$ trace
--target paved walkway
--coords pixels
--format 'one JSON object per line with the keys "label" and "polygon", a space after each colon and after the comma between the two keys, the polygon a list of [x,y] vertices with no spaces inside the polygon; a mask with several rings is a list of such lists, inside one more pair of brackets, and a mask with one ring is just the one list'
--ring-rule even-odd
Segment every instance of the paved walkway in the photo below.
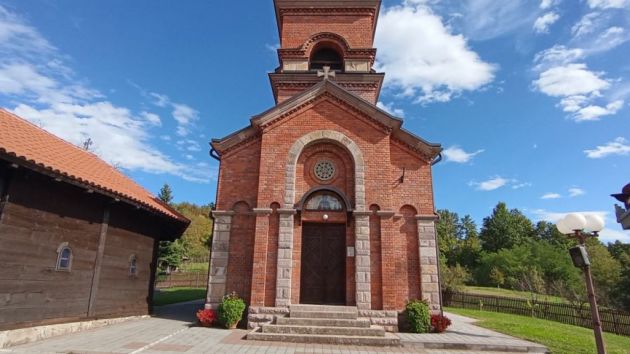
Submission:
{"label": "paved walkway", "polygon": [[247,341],[242,339],[247,332],[243,330],[230,331],[221,329],[195,327],[192,323],[196,309],[202,307],[201,303],[189,303],[162,307],[154,318],[133,321],[73,334],[58,337],[2,350],[0,352],[19,353],[56,353],[91,354],[118,353],[123,354],[214,353],[402,353],[447,354],[475,354],[502,353],[496,349],[492,352],[451,350],[460,348],[454,347],[442,349],[431,348],[431,344],[440,343],[439,337],[450,340],[467,340],[515,341],[516,339],[474,326],[470,323],[470,319],[454,315],[449,315],[455,322],[448,334],[438,335],[426,334],[422,335],[400,334],[404,346],[399,348],[389,348],[281,343]]}

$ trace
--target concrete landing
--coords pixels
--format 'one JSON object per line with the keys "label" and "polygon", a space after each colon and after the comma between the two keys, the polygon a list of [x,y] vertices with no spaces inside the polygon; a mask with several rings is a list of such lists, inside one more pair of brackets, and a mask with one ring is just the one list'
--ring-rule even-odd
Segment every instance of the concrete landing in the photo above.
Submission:
{"label": "concrete landing", "polygon": [[542,345],[513,337],[474,325],[476,320],[471,318],[449,313],[444,314],[453,322],[446,332],[439,334],[430,333],[424,334],[398,333],[402,344],[405,348],[432,349],[443,349],[476,351],[513,352],[536,353],[549,353],[548,349]]}

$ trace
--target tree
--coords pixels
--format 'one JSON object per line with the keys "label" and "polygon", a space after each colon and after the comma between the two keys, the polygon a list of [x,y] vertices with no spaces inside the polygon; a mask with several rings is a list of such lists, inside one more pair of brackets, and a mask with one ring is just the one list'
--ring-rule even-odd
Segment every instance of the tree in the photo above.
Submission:
{"label": "tree", "polygon": [[182,241],[178,239],[172,242],[168,241],[160,241],[159,246],[159,253],[158,264],[160,271],[164,272],[168,272],[179,267],[182,261],[185,254],[185,249],[184,245]]}
{"label": "tree", "polygon": [[456,262],[468,269],[473,269],[477,267],[481,259],[482,253],[481,244],[478,233],[476,224],[470,215],[466,215],[459,221],[459,232],[460,244]]}
{"label": "tree", "polygon": [[621,279],[621,275],[622,267],[618,260],[612,257],[607,248],[597,239],[590,237],[587,241],[587,248],[591,264],[591,268],[596,294],[600,303],[605,306],[611,305],[611,296],[614,292],[615,288],[619,283]]}
{"label": "tree", "polygon": [[164,184],[160,191],[158,195],[158,198],[165,203],[169,204],[173,201],[173,196],[171,188],[168,184]]}
{"label": "tree", "polygon": [[480,235],[482,242],[482,248],[487,251],[491,252],[495,252],[501,249],[508,248],[521,244],[526,240],[531,238],[534,233],[533,227],[531,221],[526,217],[517,209],[508,210],[505,203],[499,202],[493,211],[491,216],[484,218],[483,225]]}
{"label": "tree", "polygon": [[448,266],[454,266],[456,263],[456,259],[458,243],[459,217],[456,213],[451,212],[447,210],[438,210],[439,220],[437,223],[436,228],[438,236],[440,255],[444,257]]}
{"label": "tree", "polygon": [[183,241],[186,255],[191,258],[204,258],[208,256],[211,239],[213,224],[209,216],[213,206],[212,204],[204,205],[201,206],[186,202],[173,204],[175,209],[191,220],[191,223],[180,239]]}
{"label": "tree", "polygon": [[554,224],[546,221],[539,221],[536,225],[534,231],[535,236],[537,240],[545,241],[555,246],[560,247],[564,249],[568,249],[573,243],[570,238],[560,232]]}

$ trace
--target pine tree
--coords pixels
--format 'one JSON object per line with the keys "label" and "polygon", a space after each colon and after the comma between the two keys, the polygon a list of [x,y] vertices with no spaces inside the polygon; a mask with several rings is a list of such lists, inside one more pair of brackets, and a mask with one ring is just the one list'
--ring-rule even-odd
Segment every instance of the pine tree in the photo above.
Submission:
{"label": "pine tree", "polygon": [[158,198],[162,201],[168,204],[172,203],[173,198],[172,191],[169,185],[168,184],[164,184],[160,191],[158,195]]}

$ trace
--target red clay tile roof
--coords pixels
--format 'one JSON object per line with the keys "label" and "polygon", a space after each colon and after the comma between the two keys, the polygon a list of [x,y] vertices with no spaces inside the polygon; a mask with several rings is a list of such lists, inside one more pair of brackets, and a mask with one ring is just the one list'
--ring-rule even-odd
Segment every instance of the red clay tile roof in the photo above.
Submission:
{"label": "red clay tile roof", "polygon": [[132,204],[138,204],[168,217],[189,224],[189,220],[155,197],[149,192],[119,171],[92,153],[85,151],[58,137],[5,110],[0,108],[0,154],[6,154],[57,176],[70,179],[92,189],[114,195]]}

